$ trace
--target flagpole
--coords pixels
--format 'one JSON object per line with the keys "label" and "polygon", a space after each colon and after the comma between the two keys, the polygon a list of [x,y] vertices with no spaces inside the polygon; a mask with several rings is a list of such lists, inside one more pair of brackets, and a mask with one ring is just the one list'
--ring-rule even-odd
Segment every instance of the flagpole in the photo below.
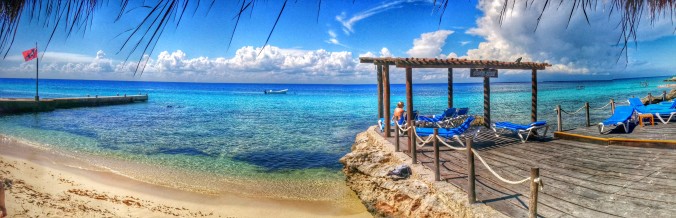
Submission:
{"label": "flagpole", "polygon": [[36,44],[36,77],[36,90],[35,101],[38,102],[39,100],[38,89],[39,73],[39,62],[38,51],[37,53],[38,48],[37,41]]}

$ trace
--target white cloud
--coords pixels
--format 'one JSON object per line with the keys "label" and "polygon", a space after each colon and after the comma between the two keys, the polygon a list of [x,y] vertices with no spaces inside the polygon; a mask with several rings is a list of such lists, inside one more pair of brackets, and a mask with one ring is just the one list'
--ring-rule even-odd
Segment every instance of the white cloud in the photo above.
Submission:
{"label": "white cloud", "polygon": [[446,38],[455,32],[448,30],[438,30],[438,31],[426,33],[423,33],[420,38],[414,39],[413,46],[411,49],[406,52],[409,56],[418,58],[433,57],[438,57],[441,53],[442,48],[446,42]]}
{"label": "white cloud", "polygon": [[[584,74],[606,74],[613,72],[626,70],[624,64],[616,64],[621,51],[621,46],[614,46],[621,34],[616,27],[619,20],[618,12],[609,16],[602,3],[596,10],[588,10],[589,25],[580,10],[576,11],[568,26],[568,18],[572,4],[565,3],[558,7],[547,7],[536,31],[535,30],[544,2],[535,1],[526,8],[523,1],[517,1],[514,7],[509,7],[503,22],[499,24],[500,11],[504,5],[504,0],[481,0],[477,6],[485,15],[477,20],[477,27],[469,29],[467,33],[485,38],[485,42],[480,42],[477,49],[472,49],[467,52],[468,58],[475,59],[489,59],[511,61],[522,56],[524,61],[544,61],[554,65],[544,72],[553,73]],[[664,36],[673,35],[673,28],[667,19],[662,19],[649,28],[642,25],[637,40],[653,40]],[[517,71],[521,73],[528,73],[523,71]]]}
{"label": "white cloud", "polygon": [[[237,50],[234,56],[229,58],[221,57],[212,58],[206,57],[198,57],[190,58],[185,52],[178,50],[172,52],[163,51],[154,57],[146,57],[147,63],[141,78],[133,77],[137,62],[114,62],[106,57],[105,52],[99,50],[95,56],[80,55],[91,60],[85,63],[70,62],[66,63],[55,62],[49,63],[41,63],[41,77],[48,78],[134,80],[165,81],[225,82],[273,82],[296,83],[372,83],[375,78],[370,66],[360,65],[358,60],[349,51],[330,52],[322,49],[311,50],[284,49],[268,45],[262,52],[260,47],[245,46]],[[19,62],[2,62],[2,66],[11,65],[0,69],[0,77],[28,77],[32,75],[26,72],[34,72],[34,64]],[[12,68],[11,63],[15,64]]]}
{"label": "white cloud", "polygon": [[393,55],[391,53],[388,48],[384,47],[383,47],[380,52],[380,57],[393,57]]}
{"label": "white cloud", "polygon": [[464,46],[472,42],[470,41],[461,41],[458,43],[462,46]]}
{"label": "white cloud", "polygon": [[330,38],[329,39],[325,41],[327,43],[341,46],[346,48],[350,48],[348,46],[341,43],[338,39],[338,37],[336,33],[332,30],[328,30],[328,34]]}
{"label": "white cloud", "polygon": [[[39,50],[38,55],[39,53],[40,62],[50,62],[66,63],[64,62],[73,63],[84,63],[91,62],[95,57],[79,54],[59,52],[45,52],[44,55]],[[23,55],[11,55],[4,59],[7,61],[24,61]]]}
{"label": "white cloud", "polygon": [[348,35],[355,32],[354,31],[353,27],[360,21],[374,15],[385,12],[392,9],[399,8],[403,7],[403,4],[407,3],[422,2],[428,2],[423,0],[399,0],[395,1],[389,2],[384,2],[380,5],[357,13],[348,18],[347,14],[344,12],[337,16],[336,15],[336,20],[342,24],[344,33]]}
{"label": "white cloud", "polygon": [[326,41],[326,42],[330,44],[341,45],[341,44],[337,38],[337,34],[332,30],[329,30],[328,33],[330,38]]}

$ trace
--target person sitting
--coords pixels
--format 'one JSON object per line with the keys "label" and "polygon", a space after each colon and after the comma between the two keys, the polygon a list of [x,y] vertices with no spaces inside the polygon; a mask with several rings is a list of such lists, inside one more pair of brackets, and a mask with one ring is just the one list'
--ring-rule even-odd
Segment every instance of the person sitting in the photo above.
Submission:
{"label": "person sitting", "polygon": [[396,121],[401,119],[401,115],[402,117],[405,111],[403,108],[404,107],[404,103],[402,102],[398,102],[397,104],[397,108],[395,108],[392,119]]}

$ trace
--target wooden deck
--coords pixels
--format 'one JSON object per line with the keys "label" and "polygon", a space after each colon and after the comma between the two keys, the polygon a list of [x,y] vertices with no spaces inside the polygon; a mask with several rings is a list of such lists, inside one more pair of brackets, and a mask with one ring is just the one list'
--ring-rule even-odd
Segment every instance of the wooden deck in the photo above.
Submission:
{"label": "wooden deck", "polygon": [[[566,140],[555,140],[547,139],[543,141],[534,140],[527,143],[520,143],[516,136],[506,135],[498,138],[490,130],[483,128],[481,133],[473,145],[478,152],[498,174],[508,179],[519,180],[530,176],[530,167],[539,167],[544,189],[540,192],[538,206],[538,215],[544,217],[671,217],[676,215],[676,158],[676,149],[644,148],[611,145],[605,146]],[[511,185],[499,181],[483,166],[479,160],[475,160],[476,168],[476,191],[479,202],[486,204],[511,217],[528,217],[529,184]],[[441,179],[467,191],[467,151],[456,151],[441,145]],[[418,149],[417,159],[428,168],[434,170],[434,155],[432,146],[428,145]],[[406,150],[408,145],[405,137],[401,137],[401,150]],[[387,139],[394,144],[396,139],[392,137]]]}
{"label": "wooden deck", "polygon": [[655,147],[676,149],[676,121],[672,121],[668,124],[664,124],[656,120],[654,125],[647,125],[642,127],[630,124],[629,133],[626,133],[622,127],[615,128],[610,131],[605,130],[604,134],[599,133],[597,126],[583,127],[554,133],[555,137],[571,140],[601,144],[612,144],[628,146],[643,147]]}

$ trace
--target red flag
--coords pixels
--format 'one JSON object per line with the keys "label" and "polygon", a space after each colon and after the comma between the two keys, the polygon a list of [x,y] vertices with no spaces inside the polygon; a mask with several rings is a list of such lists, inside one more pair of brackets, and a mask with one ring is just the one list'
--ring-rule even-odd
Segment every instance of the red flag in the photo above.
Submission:
{"label": "red flag", "polygon": [[37,48],[33,48],[22,52],[23,56],[25,60],[25,61],[29,61],[34,59],[38,56],[38,52]]}

